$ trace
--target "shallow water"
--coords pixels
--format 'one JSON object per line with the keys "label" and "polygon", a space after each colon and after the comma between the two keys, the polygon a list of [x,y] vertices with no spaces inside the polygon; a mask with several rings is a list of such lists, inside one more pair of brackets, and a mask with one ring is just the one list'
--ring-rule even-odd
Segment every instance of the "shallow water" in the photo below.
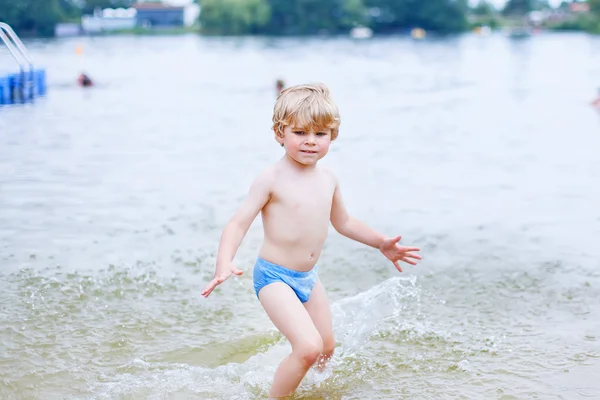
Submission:
{"label": "shallow water", "polygon": [[[561,34],[514,42],[501,36],[414,41],[396,37],[360,42],[338,39],[224,39],[195,37],[112,37],[28,42],[37,61],[48,69],[49,95],[32,105],[0,108],[0,398],[155,399],[264,399],[276,367],[290,349],[264,314],[252,291],[251,270],[262,236],[259,219],[250,230],[235,260],[247,273],[224,284],[207,301],[198,294],[212,275],[220,231],[243,197],[254,175],[282,155],[269,130],[276,78],[283,77],[288,84],[321,80],[329,85],[342,111],[341,135],[323,162],[337,172],[351,213],[389,235],[402,234],[404,243],[422,246],[423,263],[400,274],[375,251],[331,233],[319,265],[322,280],[330,296],[338,345],[331,367],[323,373],[309,372],[295,399],[559,399],[600,398],[600,210],[599,115],[588,106],[598,84],[600,38]],[[98,83],[93,90],[81,90],[73,84],[83,69]]]}

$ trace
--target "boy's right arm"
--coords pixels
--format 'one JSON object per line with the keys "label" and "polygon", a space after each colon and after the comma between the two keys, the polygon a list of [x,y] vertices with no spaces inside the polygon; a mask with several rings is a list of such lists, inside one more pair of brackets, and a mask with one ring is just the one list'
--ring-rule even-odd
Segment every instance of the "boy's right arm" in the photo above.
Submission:
{"label": "boy's right arm", "polygon": [[272,172],[268,170],[262,173],[256,179],[251,186],[246,198],[235,214],[225,227],[221,237],[216,263],[216,269],[214,277],[208,284],[202,292],[202,296],[206,297],[220,284],[233,274],[240,275],[244,272],[237,269],[233,264],[234,257],[250,226],[258,214],[270,199],[271,193]]}

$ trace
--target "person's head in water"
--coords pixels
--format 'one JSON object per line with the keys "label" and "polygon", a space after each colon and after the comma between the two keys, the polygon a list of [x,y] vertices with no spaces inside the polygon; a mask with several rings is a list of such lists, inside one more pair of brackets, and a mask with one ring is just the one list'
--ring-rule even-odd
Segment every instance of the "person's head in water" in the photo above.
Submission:
{"label": "person's head in water", "polygon": [[93,82],[92,82],[91,78],[84,73],[81,73],[79,77],[78,78],[78,84],[83,87],[89,87],[93,86]]}
{"label": "person's head in water", "polygon": [[276,82],[276,90],[278,95],[280,94],[285,87],[285,84],[283,80],[282,79],[278,79]]}

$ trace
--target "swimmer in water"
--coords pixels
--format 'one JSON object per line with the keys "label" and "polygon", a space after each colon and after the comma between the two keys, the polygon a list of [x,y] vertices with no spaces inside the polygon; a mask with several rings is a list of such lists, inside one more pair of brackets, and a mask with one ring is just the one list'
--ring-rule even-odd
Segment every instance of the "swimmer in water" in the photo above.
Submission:
{"label": "swimmer in water", "polygon": [[91,87],[94,85],[93,82],[89,76],[84,73],[81,73],[78,78],[78,82],[79,86],[84,87]]}

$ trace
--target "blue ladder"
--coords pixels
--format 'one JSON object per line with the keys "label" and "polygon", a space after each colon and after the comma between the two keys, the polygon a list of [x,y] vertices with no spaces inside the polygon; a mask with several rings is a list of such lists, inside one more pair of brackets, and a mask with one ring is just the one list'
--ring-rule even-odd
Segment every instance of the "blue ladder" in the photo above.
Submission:
{"label": "blue ladder", "polygon": [[19,66],[19,72],[14,74],[0,75],[0,105],[30,102],[36,97],[46,94],[46,77],[45,70],[41,69],[34,69],[32,60],[26,48],[18,36],[8,24],[0,22],[0,38],[7,47],[12,56]]}

